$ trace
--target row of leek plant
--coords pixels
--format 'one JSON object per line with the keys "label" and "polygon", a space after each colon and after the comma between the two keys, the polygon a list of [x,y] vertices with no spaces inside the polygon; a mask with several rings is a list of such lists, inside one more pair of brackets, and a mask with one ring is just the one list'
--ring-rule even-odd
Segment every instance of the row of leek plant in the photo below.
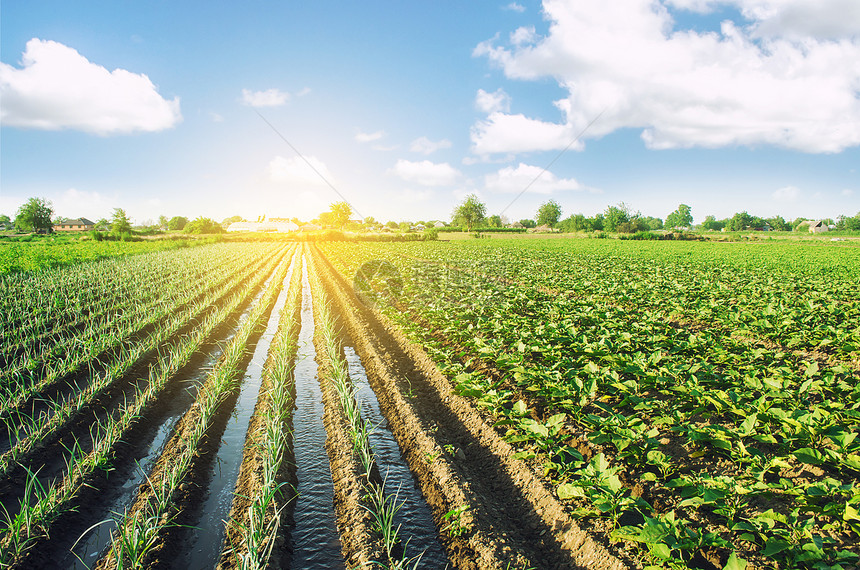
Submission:
{"label": "row of leek plant", "polygon": [[[91,379],[89,383],[70,396],[49,402],[48,408],[34,418],[23,412],[18,412],[4,419],[11,438],[16,429],[20,436],[7,452],[0,456],[0,477],[5,475],[28,454],[37,447],[54,431],[60,428],[79,412],[89,406],[131,368],[144,355],[156,349],[185,325],[192,321],[236,287],[246,276],[242,275],[236,277],[219,291],[211,293],[203,302],[190,306],[188,310],[171,317],[166,325],[155,332],[143,343],[123,347],[120,358],[109,366],[103,373]],[[270,261],[265,274],[269,273],[275,261]]]}
{"label": "row of leek plant", "polygon": [[98,564],[99,568],[143,568],[147,554],[158,542],[165,527],[169,526],[175,512],[174,498],[179,487],[190,474],[201,443],[225,400],[229,398],[241,384],[242,376],[239,366],[245,356],[248,340],[259,328],[267,312],[280,291],[289,263],[283,263],[260,300],[225,349],[221,359],[205,380],[197,395],[197,400],[180,422],[166,449],[176,450],[169,462],[160,460],[148,479],[148,486],[151,492],[123,515],[108,552]]}
{"label": "row of leek plant", "polygon": [[202,252],[187,250],[179,252],[162,252],[124,258],[117,258],[67,267],[4,276],[0,277],[0,335],[4,349],[17,348],[30,339],[46,333],[59,333],[65,328],[112,312],[115,307],[130,299],[140,302],[146,299],[147,291],[140,286],[152,282],[155,291],[179,279],[200,280],[229,256],[228,251],[213,246]]}
{"label": "row of leek plant", "polygon": [[[421,555],[409,559],[400,536],[400,525],[395,526],[395,516],[402,506],[403,502],[398,502],[397,495],[386,492],[384,480],[376,481],[371,475],[376,465],[376,458],[369,439],[372,428],[361,416],[358,402],[355,396],[355,388],[348,375],[348,367],[342,355],[342,348],[326,294],[318,275],[314,272],[314,278],[311,282],[312,293],[318,304],[318,322],[325,346],[326,355],[330,363],[330,376],[345,418],[348,424],[353,444],[353,451],[357,457],[363,471],[363,485],[366,496],[367,504],[363,505],[371,515],[373,528],[378,533],[384,555],[384,560],[373,561],[373,565],[394,570],[407,569],[411,563],[415,569],[419,566]],[[399,557],[397,553],[398,546],[401,547]]]}
{"label": "row of leek plant", "polygon": [[[140,383],[133,398],[125,403],[106,421],[91,426],[92,450],[86,454],[77,442],[72,445],[66,458],[67,469],[62,479],[52,486],[43,486],[34,472],[29,474],[20,510],[14,515],[4,510],[5,525],[0,531],[0,567],[8,567],[20,561],[23,555],[38,542],[47,538],[52,522],[61,515],[74,507],[74,501],[90,476],[98,469],[108,469],[113,452],[123,436],[134,426],[161,394],[173,376],[186,365],[211,334],[231,314],[242,306],[269,274],[271,265],[223,303],[207,314],[189,336],[184,337],[165,349],[150,370],[147,382]],[[201,310],[211,306],[208,299],[196,303]]]}
{"label": "row of leek plant", "polygon": [[[0,415],[18,406],[29,397],[65,376],[73,373],[88,363],[95,362],[99,356],[122,345],[126,340],[158,322],[167,313],[172,313],[191,300],[231,278],[229,272],[225,272],[222,265],[220,270],[212,269],[225,277],[220,283],[211,283],[211,277],[197,280],[189,280],[180,275],[175,275],[169,284],[160,283],[161,294],[134,295],[116,304],[100,322],[94,320],[78,331],[67,331],[52,343],[47,338],[40,344],[44,349],[39,353],[27,353],[6,368],[0,375]],[[134,276],[128,274],[127,278],[144,286],[149,278],[142,272]],[[240,264],[244,259],[235,259],[236,271],[243,269]],[[253,261],[245,264],[245,268],[265,254],[261,250]]]}
{"label": "row of leek plant", "polygon": [[250,499],[250,505],[245,509],[242,497],[237,496],[231,511],[227,542],[229,546],[222,556],[222,560],[232,560],[235,566],[244,570],[259,570],[267,567],[278,535],[283,511],[295,497],[295,492],[280,476],[284,467],[290,439],[290,423],[294,402],[292,387],[292,378],[297,350],[296,342],[300,325],[297,315],[301,304],[302,282],[302,258],[297,252],[293,266],[292,275],[285,306],[281,314],[278,332],[271,346],[267,365],[264,370],[262,388],[256,411],[260,420],[257,434],[249,434],[243,456],[256,459],[244,462],[243,468],[252,468],[256,464],[262,465],[262,471],[250,474],[256,480],[251,488],[258,489]]}

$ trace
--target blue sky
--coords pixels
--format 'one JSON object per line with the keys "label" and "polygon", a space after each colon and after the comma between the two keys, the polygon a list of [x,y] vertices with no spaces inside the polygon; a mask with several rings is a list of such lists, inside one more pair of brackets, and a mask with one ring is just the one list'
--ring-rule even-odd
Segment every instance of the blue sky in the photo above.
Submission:
{"label": "blue sky", "polygon": [[362,215],[384,221],[447,219],[466,194],[477,193],[492,213],[514,220],[533,216],[541,203],[553,198],[569,213],[593,214],[622,201],[646,215],[664,218],[682,202],[691,205],[695,221],[745,210],[755,215],[815,218],[857,214],[860,204],[860,3],[854,0],[550,0],[543,2],[157,2],[56,2],[3,0],[0,30],[0,212],[12,216],[29,196],[51,199],[57,216],[101,218],[122,206],[138,224],[165,215],[222,219],[230,215],[312,218],[340,198],[256,113],[262,114]]}

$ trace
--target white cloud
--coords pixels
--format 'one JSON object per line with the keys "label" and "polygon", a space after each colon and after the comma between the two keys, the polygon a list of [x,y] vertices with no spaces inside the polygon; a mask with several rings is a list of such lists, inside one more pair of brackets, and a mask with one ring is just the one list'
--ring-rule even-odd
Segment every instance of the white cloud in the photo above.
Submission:
{"label": "white cloud", "polygon": [[[57,214],[67,217],[74,218],[82,216],[86,217],[93,212],[101,212],[106,216],[108,212],[112,211],[110,200],[98,192],[92,191],[83,191],[73,188],[69,188],[61,194],[55,208]],[[116,195],[112,199],[116,200]]]}
{"label": "white cloud", "polygon": [[411,151],[421,153],[427,155],[431,154],[441,149],[450,148],[452,145],[451,141],[444,139],[437,141],[432,141],[428,138],[423,136],[412,141],[410,148]]}
{"label": "white cloud", "polygon": [[780,188],[773,192],[771,196],[775,201],[784,202],[796,202],[802,193],[799,188],[792,186],[785,186],[787,187]]}
{"label": "white cloud", "polygon": [[860,3],[853,0],[667,0],[667,4],[673,7],[704,13],[709,12],[721,6],[731,6],[736,8],[751,22],[750,31],[758,37],[785,37],[800,38],[808,36],[819,38],[837,38],[854,35],[860,32]]}
{"label": "white cloud", "polygon": [[845,197],[850,197],[854,195],[854,191],[851,189],[844,189],[841,191],[841,195]]}
{"label": "white cloud", "polygon": [[520,4],[516,2],[511,2],[504,7],[505,10],[507,10],[516,12],[521,13],[525,12],[525,7]]}
{"label": "white cloud", "polygon": [[223,116],[218,113],[214,112],[210,112],[210,117],[213,122],[223,122],[224,120]]}
{"label": "white cloud", "polygon": [[477,122],[471,129],[471,136],[474,152],[481,155],[496,153],[511,153],[564,148],[572,139],[572,129],[567,125],[552,123],[528,118],[521,114],[512,115],[497,112],[491,114],[486,120]]}
{"label": "white cloud", "polygon": [[296,97],[302,97],[311,93],[311,88],[307,87],[305,87],[296,93]]}
{"label": "white cloud", "polygon": [[528,27],[521,27],[511,33],[510,38],[511,45],[519,46],[525,44],[533,43],[536,39],[535,29],[532,25]]}
{"label": "white cloud", "polygon": [[587,189],[574,179],[567,179],[559,178],[549,171],[537,166],[521,163],[516,167],[506,167],[485,176],[485,186],[488,191],[510,193],[520,192],[527,188],[529,192],[547,194],[557,191],[579,191]]}
{"label": "white cloud", "polygon": [[93,63],[73,49],[57,42],[34,38],[27,42],[20,70],[0,61],[0,95],[3,101],[0,120],[4,126],[49,130],[71,129],[102,135],[160,131],[174,126],[182,120],[179,98],[165,100],[147,76],[120,69],[110,70]]}
{"label": "white cloud", "polygon": [[304,185],[323,186],[327,183],[321,178],[320,174],[333,184],[333,178],[326,165],[316,157],[308,156],[306,161],[299,157],[285,158],[277,155],[269,162],[268,169],[269,178],[273,181]]}
{"label": "white cloud", "polygon": [[400,159],[393,168],[389,169],[387,173],[398,177],[409,182],[413,182],[425,186],[440,186],[452,184],[460,177],[461,173],[456,169],[447,163],[434,163],[427,160],[416,162]]}
{"label": "white cloud", "polygon": [[367,133],[359,132],[355,135],[355,140],[362,143],[370,142],[381,139],[385,134],[382,130],[371,133]]}
{"label": "white cloud", "polygon": [[[802,11],[805,19],[833,23],[841,0],[806,2],[799,0],[731,0],[749,17],[758,18],[745,28],[725,20],[720,32],[673,31],[674,21],[665,5],[655,0],[578,1],[544,0],[544,13],[551,22],[548,34],[528,45],[497,46],[494,39],[477,45],[473,53],[501,67],[509,78],[524,79],[554,77],[569,95],[555,103],[562,112],[562,123],[545,125],[545,137],[536,137],[531,148],[513,138],[510,147],[486,139],[494,126],[512,123],[505,116],[491,117],[490,125],[480,123],[471,131],[476,152],[492,147],[494,152],[563,148],[567,141],[557,136],[559,130],[574,135],[605,110],[586,136],[598,137],[621,128],[639,128],[647,146],[655,149],[744,145],[770,145],[813,153],[837,152],[860,144],[860,99],[857,95],[860,82],[860,24],[851,11],[843,28],[820,24],[830,32],[843,31],[836,40],[815,36],[811,27],[800,40],[786,33],[787,27],[771,30],[766,24]],[[716,3],[675,0],[675,4],[703,9]]]}
{"label": "white cloud", "polygon": [[510,109],[511,98],[503,89],[499,88],[495,92],[489,93],[480,88],[476,95],[475,104],[478,110],[488,114],[499,112],[508,112]]}
{"label": "white cloud", "polygon": [[289,101],[290,96],[288,92],[283,92],[276,88],[272,88],[264,91],[252,91],[248,89],[242,89],[242,100],[243,104],[254,107],[268,107],[281,106],[285,104]]}

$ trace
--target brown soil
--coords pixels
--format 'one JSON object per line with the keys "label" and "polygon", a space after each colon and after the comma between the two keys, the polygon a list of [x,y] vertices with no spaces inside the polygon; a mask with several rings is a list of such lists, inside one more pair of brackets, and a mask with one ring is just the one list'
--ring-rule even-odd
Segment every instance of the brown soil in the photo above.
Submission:
{"label": "brown soil", "polygon": [[[498,436],[466,399],[452,393],[451,385],[425,352],[409,340],[381,314],[362,305],[355,297],[347,283],[315,249],[318,268],[347,332],[355,344],[382,409],[406,459],[431,509],[450,560],[457,568],[504,568],[509,567],[558,568],[624,568],[623,564],[577,526],[554,496],[523,463],[510,459],[515,451]],[[457,527],[443,518],[445,514],[458,507],[469,507]]]}
{"label": "brown soil", "polygon": [[[266,440],[265,425],[262,413],[273,405],[268,393],[273,388],[271,374],[264,374],[259,397],[249,425],[247,438],[243,451],[242,463],[237,481],[234,498],[227,524],[225,545],[228,549],[236,547],[242,543],[242,528],[248,528],[250,522],[248,509],[263,485],[264,460],[260,451]],[[297,485],[291,438],[287,443],[287,449],[277,479],[278,483],[287,483],[267,512],[267,521],[279,516],[279,528],[283,529],[291,525],[296,496],[295,490]],[[276,568],[290,567],[289,542],[282,530],[276,538],[269,560],[270,566]],[[294,268],[290,288],[296,287],[301,288],[301,252],[297,252],[293,259]],[[241,567],[229,550],[222,553],[218,568],[224,570]],[[284,307],[294,321],[300,321],[301,299],[300,293],[294,306]],[[293,337],[285,341],[295,343],[299,330],[296,326]]]}
{"label": "brown soil", "polygon": [[[348,424],[332,381],[332,363],[328,356],[321,330],[322,321],[318,309],[323,299],[315,299],[313,304],[316,327],[314,337],[319,379],[325,411],[323,419],[327,434],[326,445],[334,488],[334,503],[344,560],[348,568],[367,567],[374,561],[383,560],[379,540],[374,540],[370,514],[362,505],[363,488],[362,484],[363,468],[353,452],[353,444]],[[316,261],[307,255],[309,279],[313,290],[313,283],[319,278]],[[309,253],[307,244],[304,253]]]}

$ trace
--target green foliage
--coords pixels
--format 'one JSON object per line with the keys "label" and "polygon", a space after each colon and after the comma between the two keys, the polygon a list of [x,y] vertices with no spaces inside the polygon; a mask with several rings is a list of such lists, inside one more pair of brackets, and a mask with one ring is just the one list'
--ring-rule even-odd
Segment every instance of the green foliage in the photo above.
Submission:
{"label": "green foliage", "polygon": [[682,228],[688,228],[692,226],[693,219],[690,206],[681,203],[678,208],[667,216],[665,226],[667,229]]}
{"label": "green foliage", "polygon": [[607,207],[604,213],[604,225],[603,229],[610,232],[620,232],[625,231],[633,233],[629,231],[633,229],[630,224],[635,215],[632,212],[629,206],[622,202],[615,206],[611,206]]}
{"label": "green foliage", "polygon": [[19,233],[38,232],[50,232],[52,225],[51,217],[53,213],[53,207],[51,202],[43,198],[31,197],[18,210],[15,220],[15,228]]}
{"label": "green foliage", "polygon": [[486,219],[486,223],[488,227],[495,228],[499,228],[503,226],[501,217],[498,215],[493,215]]}
{"label": "green foliage", "polygon": [[549,200],[541,205],[536,215],[537,225],[547,225],[550,227],[555,227],[559,220],[562,212],[561,206],[555,200]]}
{"label": "green foliage", "polygon": [[199,234],[215,234],[222,233],[224,230],[219,224],[210,218],[199,217],[190,222],[183,228],[186,233]]}
{"label": "green foliage", "polygon": [[348,220],[352,212],[352,209],[348,202],[343,201],[330,204],[331,219],[331,223],[338,228],[342,229]]}
{"label": "green foliage", "polygon": [[453,221],[453,225],[461,225],[466,227],[470,233],[474,227],[484,221],[486,213],[486,205],[479,201],[478,197],[474,194],[468,194],[454,212]]}
{"label": "green foliage", "polygon": [[226,228],[225,229],[235,222],[242,222],[247,221],[243,217],[238,215],[234,215],[224,219],[221,223],[222,228]]}
{"label": "green foliage", "polygon": [[536,222],[532,219],[523,219],[518,222],[524,227],[527,228],[533,228],[537,226]]}
{"label": "green foliage", "polygon": [[723,229],[726,225],[727,221],[717,221],[713,215],[707,215],[701,227],[705,230],[714,231],[719,231]]}
{"label": "green foliage", "polygon": [[189,222],[187,218],[183,216],[175,216],[169,220],[168,225],[168,229],[174,231],[183,230]]}
{"label": "green foliage", "polygon": [[131,226],[130,221],[124,209],[120,208],[115,208],[111,220],[111,232],[115,235],[123,235],[130,234],[131,230]]}

